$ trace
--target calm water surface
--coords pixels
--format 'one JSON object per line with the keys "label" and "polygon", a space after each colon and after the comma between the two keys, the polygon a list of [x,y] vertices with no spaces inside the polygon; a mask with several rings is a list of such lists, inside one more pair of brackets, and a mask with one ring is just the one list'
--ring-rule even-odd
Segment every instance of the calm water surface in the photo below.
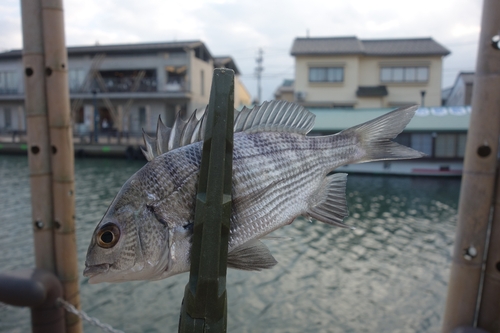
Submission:
{"label": "calm water surface", "polygon": [[[272,234],[293,239],[265,241],[279,263],[274,269],[262,272],[228,271],[228,332],[438,332],[444,307],[456,218],[460,179],[361,176],[349,175],[347,188],[350,216],[345,222],[358,228],[354,230],[340,229],[317,222],[310,223],[300,219]],[[85,277],[80,277],[82,308],[92,316],[127,332],[176,332],[181,302],[188,275],[182,274],[161,281],[90,285]],[[27,158],[0,155],[0,270],[5,271],[33,266],[33,259],[30,199]],[[138,162],[96,159],[78,159],[76,163],[77,236],[80,271],[83,271],[86,251],[93,230],[124,181],[144,164]],[[29,332],[30,322],[28,309],[7,307],[0,309],[0,332]],[[84,324],[85,332],[101,332],[97,328]]]}

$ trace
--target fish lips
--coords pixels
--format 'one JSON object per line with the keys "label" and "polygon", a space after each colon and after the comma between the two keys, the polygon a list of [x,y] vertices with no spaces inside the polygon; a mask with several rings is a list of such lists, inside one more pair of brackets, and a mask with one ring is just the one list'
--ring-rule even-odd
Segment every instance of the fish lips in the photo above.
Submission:
{"label": "fish lips", "polygon": [[106,264],[92,265],[90,266],[86,265],[86,266],[83,273],[84,276],[89,278],[89,283],[96,283],[100,282],[96,280],[99,280],[98,276],[109,271],[110,265],[111,264],[104,263]]}

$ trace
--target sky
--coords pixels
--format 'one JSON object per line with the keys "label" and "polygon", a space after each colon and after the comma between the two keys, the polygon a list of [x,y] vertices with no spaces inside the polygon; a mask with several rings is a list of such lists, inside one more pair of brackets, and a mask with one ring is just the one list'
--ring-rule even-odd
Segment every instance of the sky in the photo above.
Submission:
{"label": "sky", "polygon": [[[460,71],[474,71],[475,67],[480,27],[482,0],[426,0],[412,1],[390,0],[255,0],[251,1],[225,0],[64,0],[66,42],[68,46],[179,41],[188,40],[200,40],[204,42],[213,56],[232,56],[242,74],[242,81],[253,97],[257,96],[257,80],[255,76],[256,58],[260,47],[263,51],[262,100],[273,99],[274,92],[284,79],[294,79],[294,59],[289,53],[295,37],[315,37],[356,36],[361,39],[431,37],[452,52],[443,59],[442,87],[450,87]],[[0,51],[22,48],[20,0],[0,0]]]}

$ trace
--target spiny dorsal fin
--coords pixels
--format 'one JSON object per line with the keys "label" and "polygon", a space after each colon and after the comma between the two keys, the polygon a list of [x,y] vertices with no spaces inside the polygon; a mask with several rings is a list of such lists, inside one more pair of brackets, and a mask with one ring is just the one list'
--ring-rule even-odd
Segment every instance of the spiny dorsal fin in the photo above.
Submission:
{"label": "spiny dorsal fin", "polygon": [[348,216],[348,212],[345,191],[346,190],[347,174],[343,173],[336,173],[325,178],[316,193],[311,198],[311,202],[310,207],[306,215],[322,222],[333,225],[345,228],[351,228],[343,223],[342,224],[343,219]]}
{"label": "spiny dorsal fin", "polygon": [[[234,132],[291,132],[306,135],[314,126],[315,115],[300,105],[294,103],[283,101],[271,101],[252,108],[245,107],[240,111],[234,110]],[[162,123],[160,118],[158,122],[156,138],[152,138],[144,134],[144,141],[146,149],[142,149],[147,160],[150,161],[155,157],[173,149],[203,140],[205,121],[205,117],[207,108],[199,110],[195,110],[188,119],[186,112],[182,111],[177,114],[172,128],[169,128]]]}
{"label": "spiny dorsal fin", "polygon": [[236,248],[229,253],[228,252],[227,266],[232,268],[244,270],[255,271],[272,268],[277,262],[268,249],[260,240],[255,240],[246,243]]}

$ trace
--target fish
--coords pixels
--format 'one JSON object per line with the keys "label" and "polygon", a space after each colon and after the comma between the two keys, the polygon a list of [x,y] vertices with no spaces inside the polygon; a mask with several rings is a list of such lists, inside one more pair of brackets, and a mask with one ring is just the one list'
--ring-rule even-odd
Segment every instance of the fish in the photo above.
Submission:
{"label": "fish", "polygon": [[[374,161],[422,158],[423,153],[391,141],[403,130],[413,117],[418,106],[403,107],[361,124],[332,135],[320,136],[307,136],[315,123],[315,115],[299,104],[282,101],[270,101],[251,108],[244,108],[234,113],[234,133],[232,187],[232,198],[227,267],[255,271],[272,268],[278,263],[262,240],[275,230],[291,223],[300,216],[342,228],[350,228],[342,222],[348,215],[346,196],[347,174],[332,172],[342,165]],[[183,113],[178,114],[172,127],[168,127],[159,119],[155,138],[144,134],[144,154],[148,162],[125,182],[96,227],[91,238],[86,258],[84,273],[90,283],[131,281],[136,280],[158,280],[189,271],[197,186],[200,169],[206,110],[192,112],[191,117]]]}

